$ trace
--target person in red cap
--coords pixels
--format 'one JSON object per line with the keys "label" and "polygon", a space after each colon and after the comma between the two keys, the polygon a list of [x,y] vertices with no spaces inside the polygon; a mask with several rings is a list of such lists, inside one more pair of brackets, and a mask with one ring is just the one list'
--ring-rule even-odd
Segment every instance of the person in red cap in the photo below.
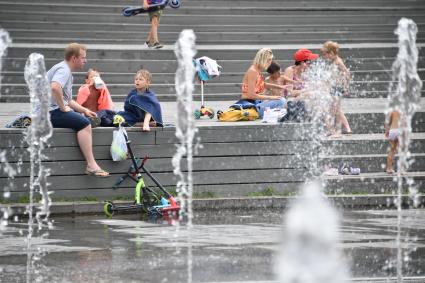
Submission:
{"label": "person in red cap", "polygon": [[285,85],[289,85],[292,87],[285,91],[285,96],[292,96],[297,97],[306,93],[307,92],[303,90],[304,88],[303,82],[301,78],[303,73],[309,66],[312,60],[316,59],[320,56],[307,49],[303,48],[304,49],[300,49],[294,53],[294,59],[295,61],[294,65],[286,68],[283,74],[284,82]]}

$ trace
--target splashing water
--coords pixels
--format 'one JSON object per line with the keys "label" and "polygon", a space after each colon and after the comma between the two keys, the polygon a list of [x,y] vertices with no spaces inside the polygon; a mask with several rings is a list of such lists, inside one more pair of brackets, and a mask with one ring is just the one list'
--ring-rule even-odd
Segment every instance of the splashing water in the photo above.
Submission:
{"label": "splashing water", "polygon": [[332,154],[332,148],[324,148],[323,143],[326,132],[330,130],[331,124],[337,116],[332,111],[336,99],[330,95],[330,87],[341,82],[335,81],[335,68],[328,62],[319,58],[303,74],[302,79],[305,83],[306,93],[302,97],[309,115],[309,124],[302,128],[302,136],[309,141],[305,151],[310,154],[300,154],[299,158],[307,162],[306,179],[302,196],[296,200],[292,207],[285,216],[286,232],[284,236],[282,253],[277,257],[276,272],[279,277],[279,282],[288,283],[342,283],[350,277],[347,265],[338,247],[339,239],[338,231],[339,223],[338,215],[322,195],[324,180],[322,176],[323,170],[319,157]]}
{"label": "splashing water", "polygon": [[[176,153],[173,157],[172,162],[174,169],[174,174],[178,176],[179,180],[177,186],[178,199],[181,205],[180,218],[187,217],[188,243],[188,282],[192,283],[192,250],[191,239],[192,219],[193,215],[192,208],[192,202],[193,182],[192,173],[193,151],[193,143],[195,135],[197,131],[194,120],[193,109],[192,105],[193,97],[195,69],[193,65],[193,59],[196,53],[195,44],[195,35],[193,30],[183,30],[180,34],[179,38],[175,45],[175,52],[178,63],[178,67],[175,77],[175,85],[177,97],[177,112],[176,132],[175,134],[179,142]],[[181,167],[182,156],[186,156],[187,166],[187,175],[183,174]]]}
{"label": "splashing water", "polygon": [[[0,170],[7,174],[9,180],[13,180],[17,173],[15,169],[9,164],[6,158],[6,152],[1,150],[0,155]],[[2,59],[6,53],[7,47],[11,44],[11,39],[7,31],[0,29],[0,72],[2,69]],[[10,208],[6,206],[1,208],[1,212],[2,216],[0,222],[0,232],[5,229],[8,224],[8,219],[12,212]],[[10,196],[10,192],[12,189],[13,183],[9,183],[11,184],[3,188],[3,198],[7,200]],[[0,98],[1,96],[1,80],[2,78],[0,74]]]}
{"label": "splashing water", "polygon": [[[7,31],[0,29],[0,72],[2,69],[2,59],[6,53],[7,47],[10,45],[12,41]],[[0,76],[0,89],[1,91],[1,74]],[[1,92],[0,91],[0,96],[1,96]]]}
{"label": "splashing water", "polygon": [[340,242],[338,230],[339,224],[339,216],[322,194],[322,188],[318,181],[304,185],[302,196],[297,199],[292,205],[285,217],[286,232],[283,236],[283,249],[276,262],[275,269],[279,277],[279,282],[286,283],[338,283],[347,282],[348,274],[344,258],[338,246]]}
{"label": "splashing water", "polygon": [[[332,101],[329,84],[332,74],[328,64],[323,60],[319,58],[304,72],[305,87],[308,92],[304,100],[306,104],[307,110],[310,116],[311,127],[307,128],[303,135],[311,141],[309,152],[317,153],[319,156],[323,154],[324,147],[322,145],[324,135],[325,137],[326,128],[325,126],[332,117],[330,112]],[[307,157],[308,158],[309,170],[307,170],[307,179],[313,179],[319,178],[323,171],[320,165],[318,156],[315,154],[308,154]]]}
{"label": "splashing water", "polygon": [[51,101],[51,90],[47,78],[43,55],[34,53],[29,56],[26,63],[25,70],[25,80],[28,86],[30,95],[31,109],[30,115],[32,123],[27,132],[27,141],[29,145],[30,159],[30,180],[29,203],[27,211],[29,217],[28,224],[27,249],[28,254],[27,261],[27,282],[33,282],[33,276],[37,273],[35,269],[35,263],[41,257],[33,253],[32,248],[33,225],[34,223],[33,215],[34,211],[34,193],[37,192],[42,195],[41,206],[35,215],[38,226],[38,230],[41,231],[43,225],[47,225],[50,228],[52,224],[49,220],[49,210],[51,202],[47,186],[47,177],[51,174],[49,170],[43,167],[42,162],[45,157],[42,151],[48,146],[47,141],[52,135],[52,126],[50,120],[49,108]]}
{"label": "splashing water", "polygon": [[398,212],[397,223],[397,281],[402,283],[403,255],[402,257],[401,238],[402,208],[402,195],[403,179],[409,187],[409,194],[413,201],[414,208],[419,204],[419,198],[417,189],[413,185],[413,179],[404,174],[408,171],[410,165],[413,161],[409,150],[410,140],[410,136],[412,132],[412,118],[415,111],[419,109],[422,83],[417,71],[418,57],[418,50],[416,44],[417,26],[413,20],[403,18],[398,21],[398,26],[394,33],[398,36],[398,44],[399,50],[395,61],[392,67],[392,82],[389,89],[387,114],[393,111],[399,111],[400,115],[399,124],[399,139],[398,154],[399,158],[397,164],[397,186],[398,184],[396,204]]}

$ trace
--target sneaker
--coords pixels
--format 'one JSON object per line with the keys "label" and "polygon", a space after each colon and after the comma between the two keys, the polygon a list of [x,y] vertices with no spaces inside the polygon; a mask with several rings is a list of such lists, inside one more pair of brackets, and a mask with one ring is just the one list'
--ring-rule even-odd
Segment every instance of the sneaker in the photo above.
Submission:
{"label": "sneaker", "polygon": [[158,42],[156,42],[149,48],[158,49],[165,47],[164,46]]}
{"label": "sneaker", "polygon": [[99,127],[101,124],[101,119],[98,117],[89,117],[88,120],[89,118],[92,128],[94,128]]}
{"label": "sneaker", "polygon": [[145,41],[144,46],[147,48],[152,48],[154,44],[149,42],[150,41]]}

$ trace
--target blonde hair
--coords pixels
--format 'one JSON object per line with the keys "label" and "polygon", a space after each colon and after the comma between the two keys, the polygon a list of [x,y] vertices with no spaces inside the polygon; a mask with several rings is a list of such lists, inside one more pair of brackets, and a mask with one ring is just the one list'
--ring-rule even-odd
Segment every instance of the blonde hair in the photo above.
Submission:
{"label": "blonde hair", "polygon": [[141,69],[137,71],[134,77],[136,78],[140,76],[144,78],[149,82],[147,83],[150,83],[152,79],[152,75],[151,74],[148,70],[144,69]]}
{"label": "blonde hair", "polygon": [[253,61],[253,64],[260,67],[264,69],[264,68],[268,67],[268,62],[267,62],[270,58],[273,59],[273,53],[271,49],[269,48],[261,48],[256,54],[256,55]]}
{"label": "blonde hair", "polygon": [[78,43],[70,43],[65,49],[65,60],[68,61],[73,57],[71,56],[79,57],[80,55],[80,50],[84,50],[85,51],[87,50],[86,46],[83,45]]}
{"label": "blonde hair", "polygon": [[337,55],[338,55],[339,51],[339,44],[337,42],[331,41],[327,41],[323,44],[322,51],[323,51],[327,53],[331,53]]}

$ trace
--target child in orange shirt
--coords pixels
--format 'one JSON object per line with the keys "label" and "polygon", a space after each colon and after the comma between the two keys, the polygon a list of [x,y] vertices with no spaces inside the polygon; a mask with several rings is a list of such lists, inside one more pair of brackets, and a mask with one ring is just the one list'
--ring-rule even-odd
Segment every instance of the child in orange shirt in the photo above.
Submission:
{"label": "child in orange shirt", "polygon": [[85,81],[85,84],[80,87],[77,96],[76,102],[81,105],[94,112],[97,112],[101,110],[113,110],[113,103],[108,89],[106,85],[101,78],[98,70],[90,68],[87,73]]}

